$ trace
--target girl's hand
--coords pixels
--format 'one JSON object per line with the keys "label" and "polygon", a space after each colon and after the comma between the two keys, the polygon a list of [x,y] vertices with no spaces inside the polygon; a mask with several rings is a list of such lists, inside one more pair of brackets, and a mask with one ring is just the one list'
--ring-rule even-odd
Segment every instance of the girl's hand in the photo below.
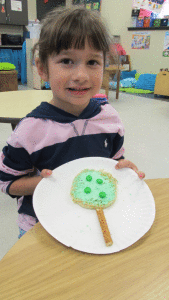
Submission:
{"label": "girl's hand", "polygon": [[140,171],[138,171],[138,169],[135,164],[128,160],[122,159],[120,160],[119,160],[115,167],[115,169],[119,170],[118,169],[126,168],[130,168],[135,171],[138,175],[139,178],[142,179],[145,177],[145,173]]}
{"label": "girl's hand", "polygon": [[40,174],[40,175],[42,178],[46,178],[52,175],[52,170],[44,169],[43,169]]}

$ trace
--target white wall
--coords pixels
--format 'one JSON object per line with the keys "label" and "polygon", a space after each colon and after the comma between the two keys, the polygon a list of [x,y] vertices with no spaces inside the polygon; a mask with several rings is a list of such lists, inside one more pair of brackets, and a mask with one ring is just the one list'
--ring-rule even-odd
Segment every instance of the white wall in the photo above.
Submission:
{"label": "white wall", "polygon": [[[130,27],[132,4],[133,0],[102,0],[102,9],[101,13],[103,18],[105,18],[108,25],[112,34],[121,36],[121,43],[124,48],[131,58],[132,68],[137,70],[138,72],[158,73],[160,68],[169,68],[169,58],[162,57],[163,48],[164,46],[165,30],[159,31],[149,31],[150,35],[150,50],[137,50],[131,49],[132,35],[135,32],[131,31],[127,31],[127,27]],[[139,31],[136,32],[139,33]]]}
{"label": "white wall", "polygon": [[28,0],[28,20],[35,20],[37,17],[36,2],[36,0]]}

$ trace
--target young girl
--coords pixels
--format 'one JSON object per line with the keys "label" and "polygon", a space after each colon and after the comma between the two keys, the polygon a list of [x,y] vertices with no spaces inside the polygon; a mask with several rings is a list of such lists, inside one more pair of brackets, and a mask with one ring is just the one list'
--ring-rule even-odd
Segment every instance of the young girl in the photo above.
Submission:
{"label": "young girl", "polygon": [[123,145],[124,135],[124,130],[123,125],[117,113],[107,101],[106,97],[97,98],[96,94],[99,93],[102,83],[106,54],[109,50],[110,39],[106,28],[100,18],[99,14],[87,10],[83,8],[77,8],[73,9],[56,9],[49,13],[42,23],[40,38],[33,50],[34,55],[36,49],[38,49],[39,57],[35,59],[36,64],[39,74],[44,81],[49,81],[53,95],[53,97],[50,102],[44,102],[24,118],[19,124],[11,135],[7,142],[8,145],[3,148],[0,158],[0,185],[2,191],[17,199],[19,216],[18,221],[21,236],[38,222],[32,206],[32,195],[37,185],[43,178],[52,175],[52,170],[67,162],[80,158],[95,156],[119,160],[116,166],[117,169],[127,167],[131,168],[137,172],[140,178],[145,177],[144,173],[138,171],[137,167],[131,162],[124,159],[123,155],[124,151]]}

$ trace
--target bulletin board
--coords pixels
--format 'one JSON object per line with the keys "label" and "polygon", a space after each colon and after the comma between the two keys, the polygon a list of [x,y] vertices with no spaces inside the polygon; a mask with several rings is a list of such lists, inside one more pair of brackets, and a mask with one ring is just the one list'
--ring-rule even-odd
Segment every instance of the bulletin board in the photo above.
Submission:
{"label": "bulletin board", "polygon": [[101,11],[101,4],[102,0],[72,0],[72,4],[75,5],[79,5],[85,7],[90,10],[94,10]]}

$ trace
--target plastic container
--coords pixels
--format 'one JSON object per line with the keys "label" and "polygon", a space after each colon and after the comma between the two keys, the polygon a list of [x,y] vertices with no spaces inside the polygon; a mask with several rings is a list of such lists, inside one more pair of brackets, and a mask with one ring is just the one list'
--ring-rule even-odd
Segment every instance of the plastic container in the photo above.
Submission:
{"label": "plastic container", "polygon": [[168,26],[168,19],[161,19],[161,26]]}
{"label": "plastic container", "polygon": [[149,27],[153,27],[154,21],[156,19],[150,18],[150,23]]}
{"label": "plastic container", "polygon": [[153,25],[153,27],[160,27],[161,25],[161,19],[155,19]]}
{"label": "plastic container", "polygon": [[131,27],[136,27],[137,19],[137,17],[131,17]]}

